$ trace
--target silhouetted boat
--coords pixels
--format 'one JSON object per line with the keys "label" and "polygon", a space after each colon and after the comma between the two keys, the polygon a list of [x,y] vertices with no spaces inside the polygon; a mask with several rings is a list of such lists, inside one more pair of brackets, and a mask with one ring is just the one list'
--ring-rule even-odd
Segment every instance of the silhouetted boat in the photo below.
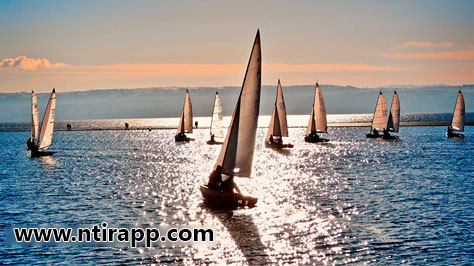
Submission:
{"label": "silhouetted boat", "polygon": [[293,144],[283,144],[283,137],[288,137],[288,131],[286,111],[283,94],[281,84],[279,79],[278,81],[277,91],[275,103],[273,110],[272,115],[267,133],[265,140],[265,146],[268,148],[275,148],[279,149],[286,148],[293,148]]}
{"label": "silhouetted boat", "polygon": [[211,139],[207,141],[207,144],[212,145],[221,144],[224,143],[220,141],[216,141],[215,138],[223,138],[224,136],[223,119],[222,107],[220,99],[218,92],[216,92],[214,104],[212,113],[210,131],[210,135]]}
{"label": "silhouetted boat", "polygon": [[38,105],[36,93],[32,90],[32,100],[31,111],[32,115],[31,130],[31,135],[27,142],[27,146],[31,153],[31,157],[36,157],[50,155],[55,152],[47,152],[46,149],[53,144],[52,142],[54,130],[55,118],[56,98],[55,89],[53,89],[46,107],[41,126],[39,131],[38,129],[39,117]]}
{"label": "silhouetted boat", "polygon": [[388,120],[387,109],[387,104],[384,96],[382,92],[380,92],[378,98],[371,126],[370,132],[366,134],[367,139],[368,138],[381,138],[384,136],[378,132],[383,132],[387,127]]}
{"label": "silhouetted boat", "polygon": [[187,133],[192,133],[193,131],[193,120],[192,107],[190,94],[187,88],[183,109],[183,111],[181,115],[180,120],[175,137],[175,142],[189,141],[194,139],[189,138],[184,134]]}
{"label": "silhouetted boat", "polygon": [[463,137],[464,135],[457,133],[454,132],[456,131],[464,132],[465,112],[465,104],[463,95],[461,91],[462,90],[459,90],[454,110],[451,124],[448,128],[447,133],[446,132],[447,137]]}
{"label": "silhouetted boat", "polygon": [[[250,177],[254,152],[260,102],[261,82],[261,57],[260,36],[259,31],[257,31],[243,83],[222,148],[216,162],[212,175],[218,171],[218,176],[227,175],[233,183],[233,176],[244,177]],[[240,193],[233,192],[233,188],[229,191],[209,188],[207,185],[201,185],[200,190],[206,203],[226,208],[245,207],[245,206],[252,207],[256,204],[257,198],[245,196]]]}
{"label": "silhouetted boat", "polygon": [[324,100],[321,90],[318,83],[316,83],[314,100],[313,101],[313,105],[310,117],[305,136],[305,142],[315,143],[322,142],[327,142],[330,140],[325,138],[320,138],[317,133],[327,133],[327,122],[326,111],[325,107]]}
{"label": "silhouetted boat", "polygon": [[400,112],[400,103],[398,95],[396,91],[395,91],[392,99],[391,108],[387,124],[387,126],[386,130],[385,130],[382,138],[388,140],[398,140],[399,138],[398,136],[394,136],[389,134],[389,132],[393,132],[397,133],[399,132]]}

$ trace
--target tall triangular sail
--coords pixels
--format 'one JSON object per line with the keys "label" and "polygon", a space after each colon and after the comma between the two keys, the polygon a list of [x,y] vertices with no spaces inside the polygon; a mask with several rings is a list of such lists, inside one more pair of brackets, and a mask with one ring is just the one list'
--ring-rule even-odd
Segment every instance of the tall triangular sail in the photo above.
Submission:
{"label": "tall triangular sail", "polygon": [[453,115],[451,126],[452,129],[456,131],[464,131],[465,113],[465,104],[463,95],[461,91],[459,90]]}
{"label": "tall triangular sail", "polygon": [[181,132],[188,133],[192,133],[193,131],[193,121],[192,106],[190,94],[187,88],[186,93],[185,100],[183,108],[183,112],[180,118],[180,121],[178,127],[177,134]]}
{"label": "tall triangular sail", "polygon": [[374,113],[373,122],[372,120],[371,130],[375,129],[378,131],[383,131],[383,129],[386,129],[388,121],[387,106],[385,98],[382,92],[380,92],[379,95],[377,102],[376,108]]}
{"label": "tall triangular sail", "polygon": [[261,56],[260,35],[258,30],[250,57],[243,83],[236,106],[233,113],[232,119],[218,158],[215,167],[222,166],[222,173],[242,177],[249,177],[251,173],[255,143],[260,103],[261,79]]}
{"label": "tall triangular sail", "polygon": [[271,135],[277,137],[288,137],[288,130],[286,113],[286,109],[281,84],[279,79],[278,82],[276,98],[269,127],[267,133],[267,139]]}
{"label": "tall triangular sail", "polygon": [[38,102],[36,93],[33,90],[32,93],[31,112],[32,116],[31,121],[31,132],[30,141],[34,143],[37,141],[39,133],[39,117]]}
{"label": "tall triangular sail", "polygon": [[391,105],[391,108],[388,120],[387,129],[388,131],[395,132],[399,132],[400,112],[400,103],[398,95],[396,91],[395,90],[393,97]]}
{"label": "tall triangular sail", "polygon": [[54,88],[53,90],[50,97],[43,117],[40,134],[38,139],[38,143],[37,146],[39,150],[49,147],[52,143],[54,129],[55,119],[56,97],[55,90]]}
{"label": "tall triangular sail", "polygon": [[316,83],[315,91],[315,95],[313,101],[313,107],[310,115],[310,119],[307,128],[306,132],[306,136],[309,136],[311,132],[323,133],[327,133],[327,118],[323,95],[320,88],[318,83]]}
{"label": "tall triangular sail", "polygon": [[221,101],[218,93],[216,91],[215,99],[212,116],[211,121],[210,134],[216,136],[214,137],[222,138],[224,137],[223,120],[223,115]]}

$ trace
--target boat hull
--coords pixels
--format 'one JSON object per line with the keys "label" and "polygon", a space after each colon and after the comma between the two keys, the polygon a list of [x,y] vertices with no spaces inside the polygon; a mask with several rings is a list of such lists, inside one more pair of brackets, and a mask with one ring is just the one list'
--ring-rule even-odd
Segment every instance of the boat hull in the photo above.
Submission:
{"label": "boat hull", "polygon": [[275,143],[265,142],[265,147],[268,148],[281,149],[288,148],[292,148],[295,146],[292,144]]}
{"label": "boat hull", "polygon": [[386,136],[384,135],[382,138],[382,139],[387,140],[399,140],[399,137],[398,136],[394,136],[390,135]]}
{"label": "boat hull", "polygon": [[465,136],[462,134],[452,132],[448,132],[447,134],[446,132],[446,137],[449,138],[462,138]]}
{"label": "boat hull", "polygon": [[206,143],[209,145],[220,145],[224,143],[222,142],[216,141],[210,140],[209,139]]}
{"label": "boat hull", "polygon": [[247,196],[237,193],[226,192],[209,189],[206,185],[201,185],[200,190],[203,196],[206,203],[217,207],[230,209],[247,207],[251,208],[255,206],[258,199],[253,197]]}
{"label": "boat hull", "polygon": [[376,135],[372,133],[367,133],[366,136],[368,138],[381,138],[384,136],[382,135]]}
{"label": "boat hull", "polygon": [[175,139],[175,141],[178,142],[187,142],[192,140],[194,140],[185,136],[183,137],[181,136],[177,136],[176,134]]}
{"label": "boat hull", "polygon": [[32,158],[36,157],[49,156],[54,154],[56,152],[48,151],[31,151],[31,156]]}
{"label": "boat hull", "polygon": [[305,142],[313,143],[328,142],[329,140],[330,139],[320,138],[315,138],[307,136],[305,138]]}

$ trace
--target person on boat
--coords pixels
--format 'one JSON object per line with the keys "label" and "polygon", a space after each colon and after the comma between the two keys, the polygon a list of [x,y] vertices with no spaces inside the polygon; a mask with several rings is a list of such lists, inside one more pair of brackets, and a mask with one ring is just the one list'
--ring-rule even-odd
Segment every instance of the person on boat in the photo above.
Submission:
{"label": "person on boat", "polygon": [[233,176],[231,176],[225,175],[223,178],[222,171],[222,166],[218,165],[214,171],[210,174],[208,183],[207,185],[209,189],[215,190],[219,190],[225,192],[229,192],[233,193],[234,189],[239,193],[241,193],[240,190],[233,180]]}
{"label": "person on boat", "polygon": [[319,136],[316,131],[311,131],[311,133],[309,135],[310,138],[319,139]]}
{"label": "person on boat", "polygon": [[126,121],[125,126],[125,130],[128,130],[129,126],[129,125]]}
{"label": "person on boat", "polygon": [[455,133],[450,125],[449,127],[448,125],[447,136],[448,137],[456,137],[460,135],[456,133]]}
{"label": "person on boat", "polygon": [[36,145],[35,144],[33,141],[31,141],[30,137],[27,141],[27,149],[29,150],[33,150]]}
{"label": "person on boat", "polygon": [[375,128],[371,131],[373,131],[373,135],[376,136],[380,136],[380,135],[376,129]]}
{"label": "person on boat", "polygon": [[67,126],[67,130],[70,131],[71,131],[72,127],[71,124],[68,123]]}
{"label": "person on boat", "polygon": [[215,136],[213,133],[210,138],[211,143],[212,142],[215,142]]}
{"label": "person on boat", "polygon": [[282,144],[283,142],[282,143],[282,138],[280,137],[278,137],[274,139],[274,142],[277,144]]}
{"label": "person on boat", "polygon": [[383,138],[389,138],[392,136],[390,135],[388,130],[384,128],[383,131]]}
{"label": "person on boat", "polygon": [[186,136],[184,132],[179,132],[177,136],[180,137],[185,138]]}
{"label": "person on boat", "polygon": [[197,130],[198,126],[198,121],[195,121],[195,127]]}
{"label": "person on boat", "polygon": [[270,134],[269,138],[269,142],[270,144],[274,144],[275,142],[272,134],[271,136]]}

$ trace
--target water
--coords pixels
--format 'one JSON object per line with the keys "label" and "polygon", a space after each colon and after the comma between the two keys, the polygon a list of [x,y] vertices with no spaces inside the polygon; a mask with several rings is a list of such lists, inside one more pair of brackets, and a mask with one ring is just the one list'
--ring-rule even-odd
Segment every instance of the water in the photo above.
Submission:
{"label": "water", "polygon": [[[352,127],[330,128],[330,143],[321,145],[304,143],[304,128],[289,128],[290,137],[284,140],[296,145],[292,150],[280,152],[264,148],[262,143],[266,130],[261,128],[258,132],[252,179],[238,179],[240,189],[260,199],[256,208],[226,212],[213,211],[203,206],[198,187],[206,181],[221,146],[207,146],[208,130],[200,129],[195,132],[196,141],[186,144],[178,144],[173,141],[175,130],[89,131],[56,132],[52,149],[58,152],[50,157],[30,158],[24,146],[29,132],[0,132],[0,236],[0,262],[6,264],[154,264],[314,264],[394,264],[435,265],[474,264],[474,128],[467,126],[464,140],[446,139],[444,127],[401,127],[400,142],[388,142],[365,139],[368,128]],[[212,246],[139,249],[107,247],[7,247],[3,242],[5,224],[88,224],[101,222],[112,224],[198,224],[214,226],[216,243]]]}

